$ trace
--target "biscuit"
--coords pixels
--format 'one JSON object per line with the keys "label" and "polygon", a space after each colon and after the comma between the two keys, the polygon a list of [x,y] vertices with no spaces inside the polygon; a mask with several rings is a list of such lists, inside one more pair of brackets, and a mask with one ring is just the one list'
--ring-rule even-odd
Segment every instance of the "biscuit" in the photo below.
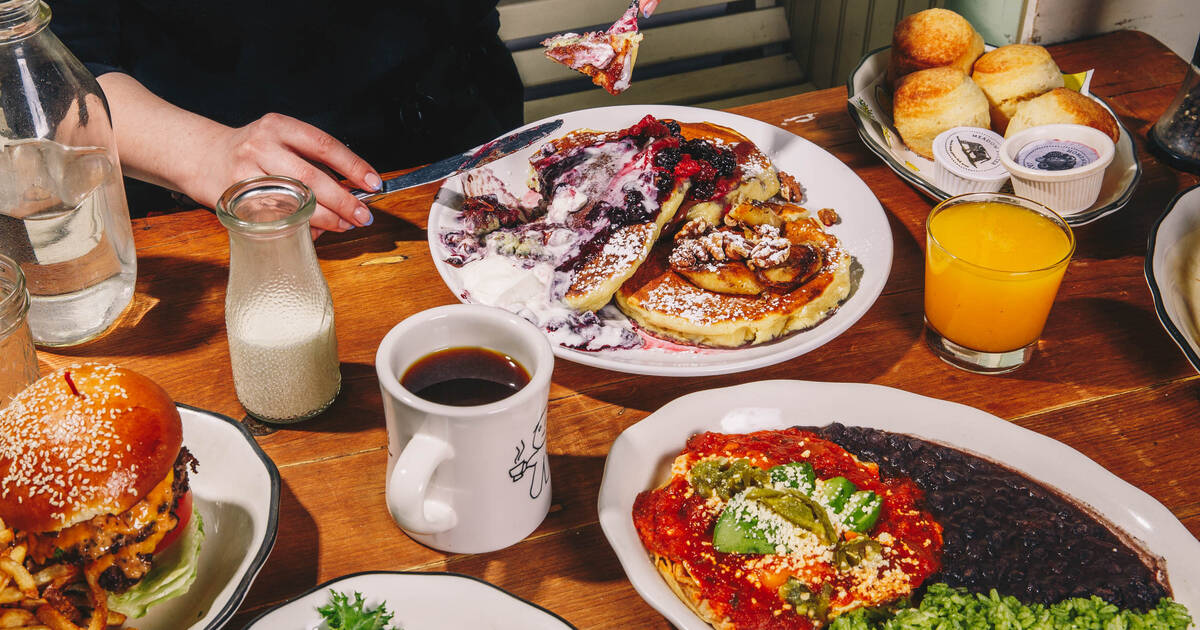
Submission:
{"label": "biscuit", "polygon": [[895,86],[900,78],[913,72],[930,68],[951,66],[967,74],[971,73],[972,66],[983,52],[984,44],[982,37],[963,17],[952,11],[938,8],[932,8],[915,13],[902,19],[894,29],[887,74],[888,86]]}
{"label": "biscuit", "polygon": [[1101,105],[1092,98],[1066,88],[1057,88],[1019,105],[1005,132],[1005,136],[1009,137],[1022,130],[1041,125],[1063,123],[1086,125],[1104,132],[1115,142],[1119,141],[1120,129],[1115,118]]}
{"label": "biscuit", "polygon": [[998,133],[1003,134],[1020,104],[1056,88],[1064,87],[1064,83],[1061,72],[1046,49],[1040,46],[1024,44],[1011,44],[985,53],[976,61],[971,77],[985,94],[989,103],[992,129]]}
{"label": "biscuit", "polygon": [[948,129],[961,126],[989,128],[990,116],[987,98],[979,87],[965,74],[956,68],[940,67],[915,72],[902,78],[896,89],[893,106],[893,118],[896,129],[907,146],[916,153],[929,159],[933,159],[932,144],[937,135]]}

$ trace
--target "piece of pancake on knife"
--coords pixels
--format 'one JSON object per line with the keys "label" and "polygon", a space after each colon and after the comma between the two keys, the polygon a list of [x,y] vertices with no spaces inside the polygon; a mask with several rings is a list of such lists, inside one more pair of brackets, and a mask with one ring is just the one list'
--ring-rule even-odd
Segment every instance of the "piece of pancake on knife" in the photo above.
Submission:
{"label": "piece of pancake on knife", "polygon": [[744,202],[728,214],[722,226],[713,226],[703,219],[692,220],[679,231],[674,243],[662,243],[614,296],[619,309],[649,333],[677,342],[716,347],[736,347],[763,343],[818,324],[850,294],[849,255],[840,249],[837,239],[824,230],[821,223],[802,208],[790,204]]}
{"label": "piece of pancake on knife", "polygon": [[636,0],[606,32],[564,33],[544,40],[540,43],[546,47],[544,52],[548,58],[580,72],[591,78],[594,84],[615,95],[630,87],[633,67],[637,56],[638,47],[643,37],[638,31],[637,18],[638,7]]}

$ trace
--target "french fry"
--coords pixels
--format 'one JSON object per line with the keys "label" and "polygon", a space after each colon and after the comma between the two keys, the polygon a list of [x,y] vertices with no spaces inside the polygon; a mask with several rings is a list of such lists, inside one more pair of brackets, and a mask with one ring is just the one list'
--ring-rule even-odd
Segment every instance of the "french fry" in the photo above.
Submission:
{"label": "french fry", "polygon": [[25,597],[16,587],[7,587],[0,590],[0,605],[13,604],[21,601]]}
{"label": "french fry", "polygon": [[43,605],[38,607],[35,613],[38,620],[48,626],[52,630],[84,630],[73,623],[64,615],[50,605]]}
{"label": "french fry", "polygon": [[37,622],[35,617],[30,611],[23,609],[18,608],[14,609],[0,609],[0,628],[21,628]]}
{"label": "french fry", "polygon": [[74,575],[78,571],[69,565],[61,564],[56,564],[41,570],[33,576],[34,582],[39,586],[43,586],[51,582]]}
{"label": "french fry", "polygon": [[5,529],[2,527],[2,523],[0,523],[0,545],[6,545],[12,542],[15,537],[15,532],[11,529]]}
{"label": "french fry", "polygon": [[20,590],[27,597],[36,599],[39,595],[37,588],[32,576],[24,566],[10,558],[0,558],[0,570],[10,575]]}
{"label": "french fry", "polygon": [[27,553],[27,546],[22,544],[13,547],[8,556],[15,562],[19,564],[25,561]]}
{"label": "french fry", "polygon": [[125,614],[110,610],[108,613],[107,624],[109,626],[120,626],[124,624],[127,619]]}

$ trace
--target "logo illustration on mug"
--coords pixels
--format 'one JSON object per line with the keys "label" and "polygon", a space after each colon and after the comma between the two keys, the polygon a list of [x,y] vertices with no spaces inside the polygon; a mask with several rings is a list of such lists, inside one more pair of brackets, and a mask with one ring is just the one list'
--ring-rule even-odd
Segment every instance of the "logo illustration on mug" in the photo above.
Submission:
{"label": "logo illustration on mug", "polygon": [[546,439],[546,414],[544,410],[534,427],[532,436],[527,447],[526,442],[523,438],[515,448],[516,454],[513,460],[514,464],[507,472],[513,483],[519,482],[528,474],[530,478],[529,495],[531,499],[537,499],[550,483],[548,461],[548,456],[544,448]]}

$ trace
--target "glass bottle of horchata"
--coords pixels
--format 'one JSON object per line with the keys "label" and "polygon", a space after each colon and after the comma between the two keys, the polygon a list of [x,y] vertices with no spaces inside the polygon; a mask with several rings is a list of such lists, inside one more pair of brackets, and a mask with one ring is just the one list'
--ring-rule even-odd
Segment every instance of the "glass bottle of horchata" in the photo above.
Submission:
{"label": "glass bottle of horchata", "polygon": [[235,386],[239,399],[249,414],[266,422],[291,423],[309,418],[328,408],[338,393],[341,385],[332,300],[310,237],[309,220],[316,208],[313,193],[300,181],[285,177],[265,176],[242,181],[224,192],[217,204],[217,215],[230,235],[230,265],[225,307],[228,339]]}
{"label": "glass bottle of horchata", "polygon": [[34,339],[41,346],[71,346],[99,336],[111,327],[133,298],[136,271],[135,250],[108,106],[96,80],[49,30],[50,10],[42,0],[0,0],[0,253],[16,260],[24,273],[31,301],[27,319]]}

